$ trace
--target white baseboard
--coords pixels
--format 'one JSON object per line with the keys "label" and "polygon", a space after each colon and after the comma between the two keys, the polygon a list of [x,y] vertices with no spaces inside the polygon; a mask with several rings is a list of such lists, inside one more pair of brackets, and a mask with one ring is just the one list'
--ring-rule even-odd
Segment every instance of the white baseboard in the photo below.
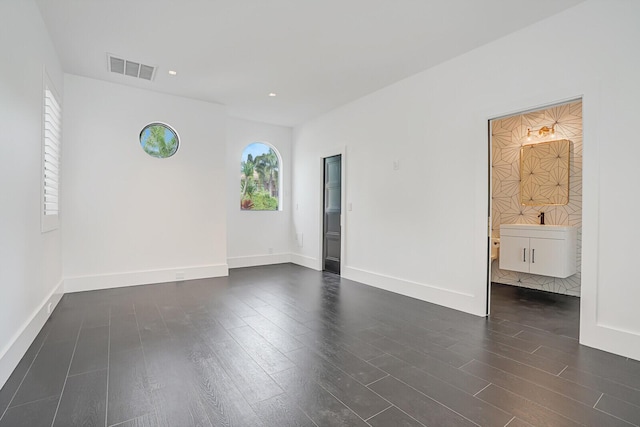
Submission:
{"label": "white baseboard", "polygon": [[63,280],[62,279],[42,302],[39,307],[35,310],[10,341],[0,352],[0,389],[2,388],[46,322],[50,315],[47,311],[49,303],[51,303],[51,313],[55,308],[63,295]]}
{"label": "white baseboard", "polygon": [[619,355],[640,361],[640,334],[635,331],[626,330],[600,323],[583,328],[581,321],[580,340],[581,344]]}
{"label": "white baseboard", "polygon": [[250,256],[234,257],[227,258],[227,262],[230,269],[266,265],[287,263],[291,262],[291,253],[280,253],[278,254],[271,254]]}
{"label": "white baseboard", "polygon": [[396,293],[439,305],[462,311],[484,317],[485,313],[478,312],[477,308],[478,304],[474,295],[434,286],[385,275],[353,267],[345,266],[342,270],[342,277],[368,285]]}
{"label": "white baseboard", "polygon": [[[188,280],[228,276],[228,264],[215,264],[211,265],[186,267],[177,267],[169,269],[130,272],[106,274],[86,276],[65,277],[64,282],[64,290],[67,293],[132,286],[158,283],[173,282],[179,280]],[[177,277],[177,273],[184,273],[182,278]]]}
{"label": "white baseboard", "polygon": [[316,258],[303,255],[294,253],[290,254],[290,262],[298,265],[319,271],[321,270],[318,259]]}

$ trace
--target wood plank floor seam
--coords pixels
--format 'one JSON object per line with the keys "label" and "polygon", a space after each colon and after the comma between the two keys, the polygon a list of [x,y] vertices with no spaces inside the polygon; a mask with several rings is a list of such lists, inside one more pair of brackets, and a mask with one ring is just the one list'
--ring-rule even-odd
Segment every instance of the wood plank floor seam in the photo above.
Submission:
{"label": "wood plank floor seam", "polygon": [[399,382],[409,387],[418,393],[437,403],[452,412],[472,423],[477,426],[482,427],[474,421],[465,416],[457,411],[446,405],[434,398],[424,393],[407,383],[398,378],[391,376],[393,378]]}
{"label": "wood plank floor seam", "polygon": [[11,406],[11,404],[13,401],[24,381],[24,380],[29,372],[42,348],[43,347],[46,340],[46,336],[40,344],[40,345],[38,350],[37,350],[36,354],[24,374],[18,386],[14,392],[7,406],[3,412],[0,416],[0,420],[1,422],[3,418],[7,411]]}
{"label": "wood plank floor seam", "polygon": [[[580,404],[588,407],[589,405],[576,399],[561,392],[557,390],[554,390],[542,384],[533,381],[508,371],[499,368],[492,365],[488,365],[493,368],[502,372],[508,375],[512,375],[517,377],[521,380],[546,390],[552,393],[554,393],[572,400]],[[479,363],[484,363],[483,361]],[[597,404],[597,402],[593,405]]]}
{"label": "wood plank floor seam", "polygon": [[[541,369],[538,367],[533,365],[517,359],[515,359],[504,354],[495,352],[488,349],[480,348],[487,352],[499,357],[507,359],[527,366],[528,367],[536,369]],[[478,359],[474,359],[464,364],[466,365]],[[464,365],[460,367],[457,369],[462,369]],[[557,375],[550,372],[548,373],[555,375]],[[528,354],[534,354],[532,353],[525,353]]]}
{"label": "wood plank floor seam", "polygon": [[[589,374],[601,379],[604,380],[611,382],[629,389],[632,390],[640,392],[640,388],[631,386],[615,380],[615,379],[604,377],[592,372],[589,372]],[[572,366],[569,365],[569,368],[572,368]],[[577,368],[574,367],[576,370]]]}
{"label": "wood plank floor seam", "polygon": [[376,383],[377,382],[386,378],[391,375],[387,373],[388,374],[381,378],[380,378],[365,385],[367,387],[368,387]]}
{"label": "wood plank floor seam", "polygon": [[80,322],[80,326],[78,330],[74,347],[71,358],[70,359],[69,364],[64,382],[56,408],[51,424],[53,427],[58,412],[66,384],[69,377],[69,374],[75,353],[82,328],[84,320]]}
{"label": "wood plank floor seam", "polygon": [[110,367],[110,363],[111,331],[111,327],[112,309],[113,308],[109,307],[108,316],[109,321],[108,322],[108,330],[109,330],[107,346],[107,378],[106,385],[105,408],[105,427],[107,427],[108,422],[109,392],[109,379]]}
{"label": "wood plank floor seam", "polygon": [[48,400],[54,398],[59,398],[61,394],[54,394],[56,395],[52,395],[41,398],[26,402],[16,405],[8,407],[8,409],[13,409],[18,408],[35,403]]}
{"label": "wood plank floor seam", "polygon": [[66,377],[68,378],[72,378],[83,375],[97,372],[102,371],[108,369],[106,368],[101,368],[97,369],[93,369],[88,371],[71,374]]}
{"label": "wood plank floor seam", "polygon": [[595,403],[594,402],[593,408],[595,408],[600,401],[604,395],[604,394],[603,392]]}
{"label": "wood plank floor seam", "polygon": [[125,424],[129,423],[132,421],[134,421],[140,418],[141,417],[135,417],[118,423],[116,424],[111,424],[106,426],[109,427],[116,427],[121,426]]}
{"label": "wood plank floor seam", "polygon": [[[421,425],[427,427],[426,425],[422,423],[414,417],[400,408],[395,405],[392,405],[392,407],[397,409],[399,411],[406,415],[413,420]],[[385,409],[388,410],[389,408]]]}
{"label": "wood plank floor seam", "polygon": [[474,394],[473,393],[473,397],[475,397],[487,388],[493,384],[491,383],[488,384],[480,390]]}
{"label": "wood plank floor seam", "polygon": [[[499,388],[508,393],[510,393],[516,395],[522,399],[534,405],[539,406],[555,414],[565,418],[570,419],[570,418],[558,412],[553,409],[546,407],[541,404],[534,401],[526,397],[519,395],[512,391],[494,384],[494,386]],[[513,422],[513,418],[518,418],[514,416],[509,422]],[[481,400],[487,402],[481,398],[483,397],[477,397]],[[574,422],[576,421],[574,420],[570,420]]]}
{"label": "wood plank floor seam", "polygon": [[463,365],[457,368],[457,369],[462,370],[463,370],[464,367],[471,363],[475,361],[477,359],[473,359]]}
{"label": "wood plank floor seam", "polygon": [[389,404],[391,405],[365,419],[364,421],[367,422],[371,419],[385,411],[394,406],[395,405]]}
{"label": "wood plank floor seam", "polygon": [[[323,389],[335,399],[344,406],[352,412],[350,413],[352,413],[366,424],[368,424],[365,419],[364,419],[355,411],[344,402],[324,387],[323,385],[316,382],[317,385]],[[392,406],[392,404],[388,402],[390,406],[384,409],[387,409]]]}
{"label": "wood plank floor seam", "polygon": [[602,413],[615,418],[623,422],[627,425],[635,426],[636,427],[640,426],[640,424],[632,423],[614,414],[612,414],[610,413],[597,408],[593,408],[596,410]]}

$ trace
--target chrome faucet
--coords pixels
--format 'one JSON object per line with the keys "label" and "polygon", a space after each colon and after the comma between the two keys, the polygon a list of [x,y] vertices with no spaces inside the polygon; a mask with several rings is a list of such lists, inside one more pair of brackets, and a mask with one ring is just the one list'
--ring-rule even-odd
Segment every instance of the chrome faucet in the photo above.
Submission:
{"label": "chrome faucet", "polygon": [[541,211],[538,216],[539,219],[540,217],[540,225],[545,225],[545,213]]}

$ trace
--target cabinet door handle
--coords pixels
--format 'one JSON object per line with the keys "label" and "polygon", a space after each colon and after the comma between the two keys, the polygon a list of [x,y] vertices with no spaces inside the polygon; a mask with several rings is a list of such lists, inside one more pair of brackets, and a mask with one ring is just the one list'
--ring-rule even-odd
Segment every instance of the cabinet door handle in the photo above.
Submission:
{"label": "cabinet door handle", "polygon": [[531,262],[534,263],[535,263],[535,249],[532,249],[532,253]]}
{"label": "cabinet door handle", "polygon": [[523,248],[523,262],[526,262],[526,248]]}

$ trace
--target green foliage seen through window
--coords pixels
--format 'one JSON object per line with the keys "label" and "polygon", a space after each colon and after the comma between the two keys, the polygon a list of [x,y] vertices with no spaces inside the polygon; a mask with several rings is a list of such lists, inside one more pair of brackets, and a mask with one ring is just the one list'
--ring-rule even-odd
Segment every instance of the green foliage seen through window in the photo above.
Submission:
{"label": "green foliage seen through window", "polygon": [[162,123],[152,123],[144,127],[140,134],[140,143],[145,152],[150,155],[157,158],[165,158],[170,157],[175,154],[178,149],[179,143],[178,137],[176,131],[167,125]]}
{"label": "green foliage seen through window", "polygon": [[279,206],[279,176],[280,168],[278,156],[274,149],[265,144],[256,142],[247,146],[243,152],[241,164],[241,176],[240,197],[242,210],[278,210]]}

